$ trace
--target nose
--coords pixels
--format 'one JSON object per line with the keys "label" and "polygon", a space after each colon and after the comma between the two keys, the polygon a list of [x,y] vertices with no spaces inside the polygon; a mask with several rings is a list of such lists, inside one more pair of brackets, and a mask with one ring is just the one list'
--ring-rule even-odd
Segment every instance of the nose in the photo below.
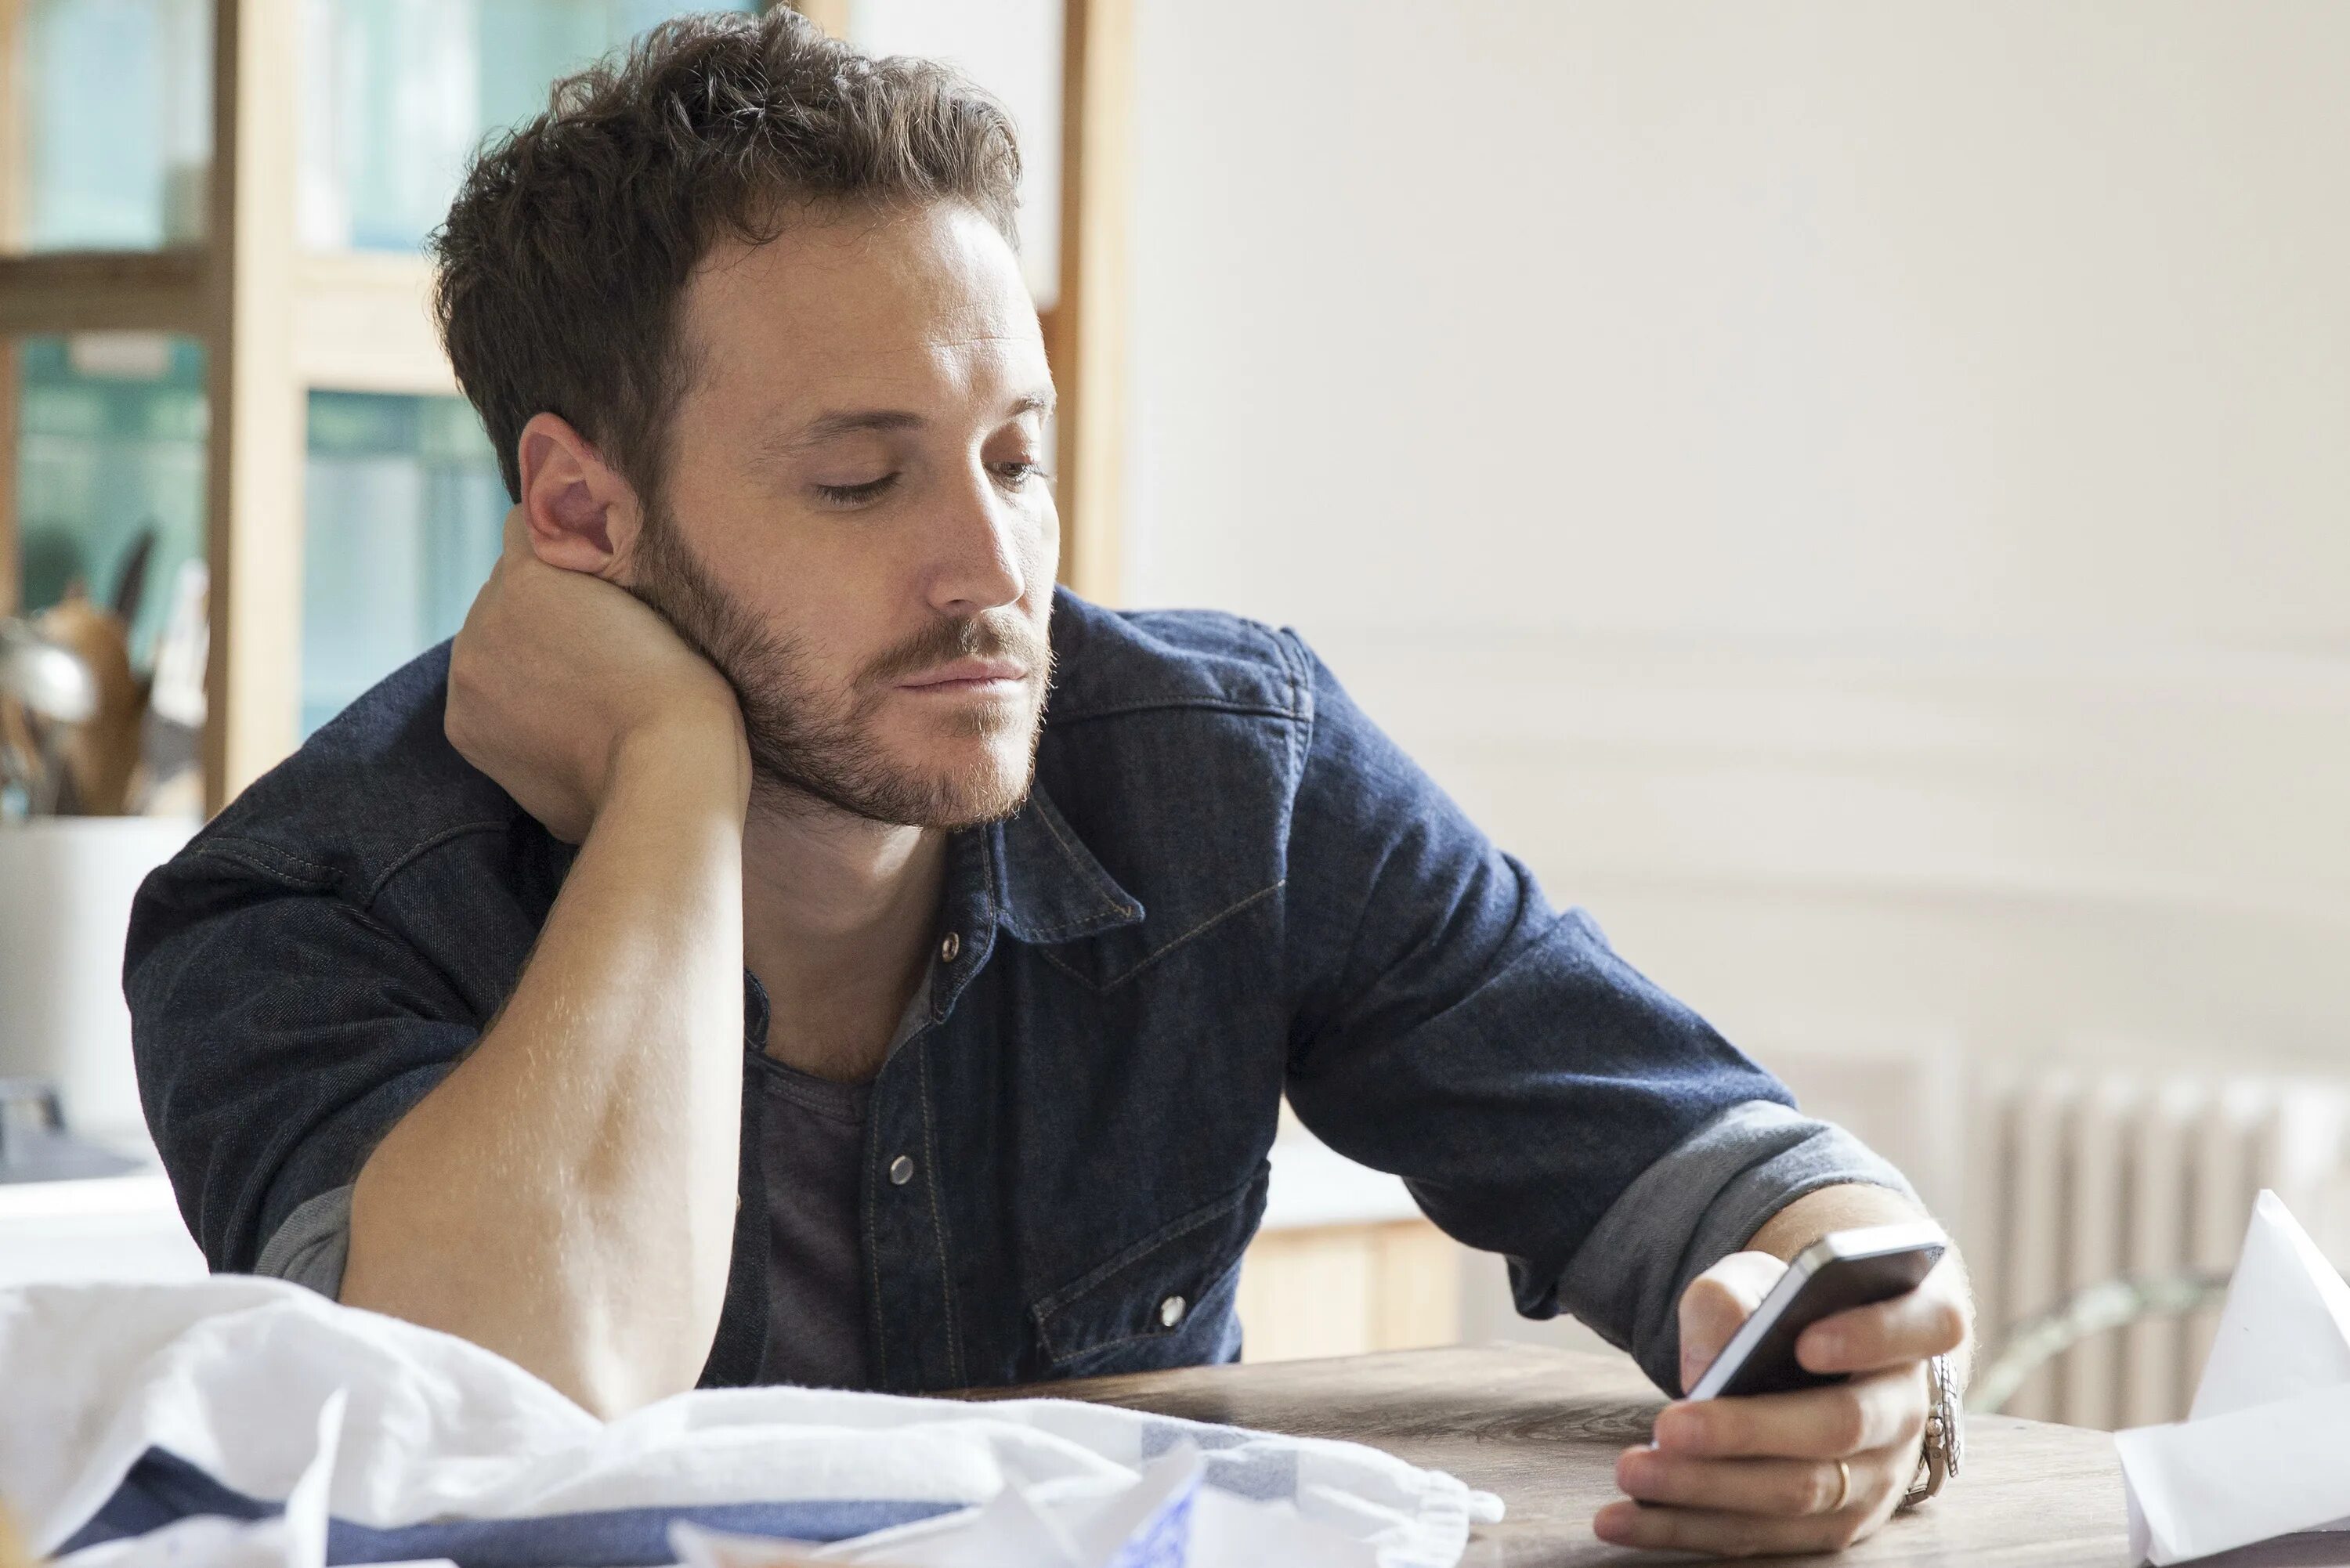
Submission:
{"label": "nose", "polygon": [[1024,548],[1037,524],[1025,508],[1002,493],[984,466],[975,462],[942,499],[937,520],[936,552],[928,597],[933,609],[944,618],[962,618],[1018,603],[1027,591],[1031,552]]}

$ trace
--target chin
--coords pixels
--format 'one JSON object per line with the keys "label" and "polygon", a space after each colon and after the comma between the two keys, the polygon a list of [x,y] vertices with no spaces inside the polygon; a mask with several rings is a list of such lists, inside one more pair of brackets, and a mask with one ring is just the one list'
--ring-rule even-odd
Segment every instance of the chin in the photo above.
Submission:
{"label": "chin", "polygon": [[932,734],[920,742],[884,744],[870,752],[868,771],[832,798],[869,817],[910,826],[951,829],[965,828],[1011,816],[1024,804],[1032,784],[1036,731],[1033,724],[996,726],[985,733]]}
{"label": "chin", "polygon": [[981,742],[959,759],[934,759],[920,772],[926,776],[928,794],[936,805],[925,826],[962,828],[1009,817],[1025,803],[1033,783],[1033,746],[1024,740],[1016,744],[1006,740]]}
{"label": "chin", "polygon": [[747,715],[755,779],[779,809],[791,810],[795,801],[814,804],[875,823],[941,829],[965,828],[1009,817],[1022,808],[1030,792],[1041,722],[1035,705],[1018,712],[1004,703],[990,713],[925,716],[912,722],[895,713],[868,726],[812,730],[774,722],[764,713]]}

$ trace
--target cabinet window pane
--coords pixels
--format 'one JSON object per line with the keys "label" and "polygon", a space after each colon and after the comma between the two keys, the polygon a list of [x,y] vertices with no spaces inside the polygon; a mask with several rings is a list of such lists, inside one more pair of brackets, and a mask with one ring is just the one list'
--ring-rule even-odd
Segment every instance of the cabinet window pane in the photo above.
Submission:
{"label": "cabinet window pane", "polygon": [[456,630],[496,557],[508,504],[491,444],[463,399],[315,391],[308,400],[300,727],[305,738],[384,676]]}
{"label": "cabinet window pane", "polygon": [[552,82],[619,47],[666,16],[686,10],[751,10],[751,0],[683,5],[653,0],[303,0],[303,125],[298,217],[302,239],[310,248],[414,251],[445,215],[465,162],[483,138],[543,110]]}
{"label": "cabinet window pane", "polygon": [[161,335],[119,333],[26,337],[17,343],[18,441],[16,468],[19,584],[24,609],[34,613],[56,604],[78,583],[99,604],[113,604],[134,546],[142,535],[154,535],[137,602],[129,606],[132,664],[144,669],[165,620],[182,565],[204,556],[205,421],[204,354],[200,342]]}
{"label": "cabinet window pane", "polygon": [[147,249],[201,241],[211,140],[212,0],[30,0],[22,18],[27,175],[22,244],[30,250]]}

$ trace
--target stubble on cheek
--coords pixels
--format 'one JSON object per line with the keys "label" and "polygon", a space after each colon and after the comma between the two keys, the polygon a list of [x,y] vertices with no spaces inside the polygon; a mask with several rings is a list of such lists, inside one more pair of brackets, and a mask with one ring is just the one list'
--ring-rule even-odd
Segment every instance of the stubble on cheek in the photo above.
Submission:
{"label": "stubble on cheek", "polygon": [[[743,712],[759,797],[785,810],[812,800],[869,820],[952,828],[1001,818],[1019,809],[1029,791],[1050,678],[1052,653],[1044,626],[1020,611],[932,623],[869,660],[853,681],[827,691],[800,644],[775,631],[717,585],[676,534],[673,520],[663,519],[647,527],[635,591],[729,680]],[[897,755],[883,736],[900,680],[962,657],[1014,658],[1030,669],[1028,693],[1023,701],[974,703],[929,719],[927,737],[912,737],[917,751],[943,742],[956,756]]]}

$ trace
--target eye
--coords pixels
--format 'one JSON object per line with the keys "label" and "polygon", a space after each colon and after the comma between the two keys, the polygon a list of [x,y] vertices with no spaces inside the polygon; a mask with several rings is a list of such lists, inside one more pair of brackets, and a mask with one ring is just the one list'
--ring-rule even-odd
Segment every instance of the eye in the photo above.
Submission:
{"label": "eye", "polygon": [[1050,475],[1039,465],[1026,460],[995,465],[995,472],[1000,482],[1009,488],[1018,488],[1036,481],[1049,481]]}
{"label": "eye", "polygon": [[873,480],[855,484],[838,485],[817,483],[812,487],[820,499],[830,505],[852,506],[876,500],[889,489],[899,478],[899,473],[892,472]]}

